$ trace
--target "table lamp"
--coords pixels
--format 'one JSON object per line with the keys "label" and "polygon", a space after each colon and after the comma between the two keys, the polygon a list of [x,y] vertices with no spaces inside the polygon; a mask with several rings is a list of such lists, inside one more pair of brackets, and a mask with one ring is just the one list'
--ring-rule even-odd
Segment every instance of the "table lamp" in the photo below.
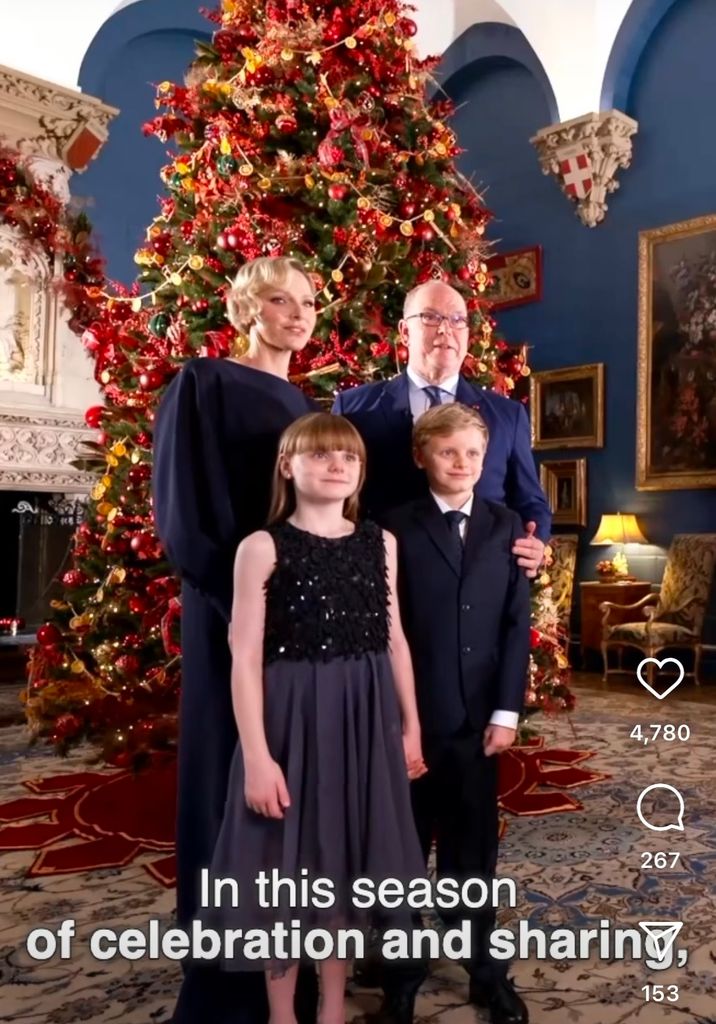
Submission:
{"label": "table lamp", "polygon": [[616,575],[626,579],[629,571],[628,563],[624,548],[625,544],[647,544],[648,542],[638,525],[634,514],[603,514],[596,533],[589,543],[593,545],[621,545],[621,551],[617,553],[611,561]]}

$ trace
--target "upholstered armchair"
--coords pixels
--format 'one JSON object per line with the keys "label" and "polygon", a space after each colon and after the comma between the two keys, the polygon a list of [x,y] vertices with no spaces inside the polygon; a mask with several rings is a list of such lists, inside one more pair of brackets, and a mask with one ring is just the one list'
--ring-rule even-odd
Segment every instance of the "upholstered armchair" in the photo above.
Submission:
{"label": "upholstered armchair", "polygon": [[[617,605],[611,602],[603,602],[600,606],[602,613],[602,651],[605,681],[609,673],[621,670],[609,668],[608,657],[610,649],[629,647],[636,648],[647,657],[653,657],[667,648],[687,650],[693,652],[693,671],[684,673],[699,683],[699,672],[702,649],[702,631],[716,564],[716,534],[683,534],[674,536],[668,552],[664,574],[660,590],[631,605]],[[616,616],[623,620],[624,612],[630,621],[615,621]]]}
{"label": "upholstered armchair", "polygon": [[560,630],[568,643],[570,636],[570,625],[577,554],[578,540],[578,534],[558,534],[552,536],[549,542],[549,547],[551,551],[551,562],[547,567],[551,581],[552,593],[552,599],[556,608]]}

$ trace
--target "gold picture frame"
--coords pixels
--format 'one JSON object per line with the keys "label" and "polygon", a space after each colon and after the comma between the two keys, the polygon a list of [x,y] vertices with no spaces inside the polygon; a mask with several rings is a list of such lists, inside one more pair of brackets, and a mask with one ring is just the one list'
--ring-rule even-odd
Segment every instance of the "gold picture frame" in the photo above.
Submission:
{"label": "gold picture frame", "polygon": [[532,446],[537,450],[576,447],[602,448],[604,444],[604,363],[596,363],[553,370],[533,372],[530,378],[530,411]]}
{"label": "gold picture frame", "polygon": [[716,378],[716,305],[713,298],[713,282],[716,271],[716,213],[639,232],[639,277],[637,387],[636,489],[658,491],[716,487],[716,419],[713,412],[714,382]]}
{"label": "gold picture frame", "polygon": [[540,481],[551,509],[553,526],[570,525],[586,526],[587,514],[586,457],[566,460],[543,461],[540,465]]}

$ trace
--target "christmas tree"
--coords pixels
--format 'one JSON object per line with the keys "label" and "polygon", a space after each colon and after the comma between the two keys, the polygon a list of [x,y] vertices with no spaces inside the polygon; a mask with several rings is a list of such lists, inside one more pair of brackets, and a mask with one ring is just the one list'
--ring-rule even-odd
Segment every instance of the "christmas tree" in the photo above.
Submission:
{"label": "christmas tree", "polygon": [[[180,670],[178,581],[172,576],[153,531],[149,495],[153,414],[165,386],[190,356],[223,357],[242,344],[225,317],[227,285],[243,262],[261,255],[290,254],[302,259],[317,282],[319,317],[314,339],[293,365],[294,380],[318,398],[358,383],[395,374],[406,356],[394,340],[405,291],[431,277],[447,280],[464,294],[472,321],[472,346],[462,369],[479,383],[508,393],[526,366],[495,339],[484,295],[488,280],[484,234],[489,214],[475,190],[455,167],[459,144],[447,121],[452,107],[445,97],[425,100],[437,59],[419,60],[414,52],[412,8],[399,0],[358,0],[350,6],[333,0],[227,0],[208,16],[216,26],[210,46],[202,44],[182,86],[163,81],[157,88],[157,114],[144,131],[174,145],[162,176],[167,193],[135,259],[142,270],[129,293],[109,296],[82,339],[92,356],[106,404],[87,410],[87,423],[101,431],[92,450],[99,477],[74,544],[74,565],[63,577],[66,595],[56,608],[56,620],[41,627],[32,660],[27,709],[32,727],[62,747],[85,736],[103,745],[105,757],[121,765],[145,750],[173,741]],[[530,702],[535,706],[567,706],[564,669],[548,648],[550,623],[536,623]]]}

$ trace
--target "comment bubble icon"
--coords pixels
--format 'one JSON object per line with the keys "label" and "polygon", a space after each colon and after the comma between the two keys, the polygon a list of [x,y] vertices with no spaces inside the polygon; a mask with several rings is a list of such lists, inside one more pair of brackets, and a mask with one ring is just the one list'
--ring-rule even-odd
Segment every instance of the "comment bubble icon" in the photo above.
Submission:
{"label": "comment bubble icon", "polygon": [[[684,831],[683,819],[685,808],[684,800],[680,792],[674,787],[668,784],[658,783],[649,786],[642,790],[637,800],[636,811],[638,818],[645,827],[655,832]],[[645,797],[652,793],[671,793],[675,799],[674,813],[671,814],[671,819],[665,824],[655,824],[647,818],[642,807]],[[650,817],[654,816],[661,817],[661,812],[657,813],[653,808],[647,811]]]}

